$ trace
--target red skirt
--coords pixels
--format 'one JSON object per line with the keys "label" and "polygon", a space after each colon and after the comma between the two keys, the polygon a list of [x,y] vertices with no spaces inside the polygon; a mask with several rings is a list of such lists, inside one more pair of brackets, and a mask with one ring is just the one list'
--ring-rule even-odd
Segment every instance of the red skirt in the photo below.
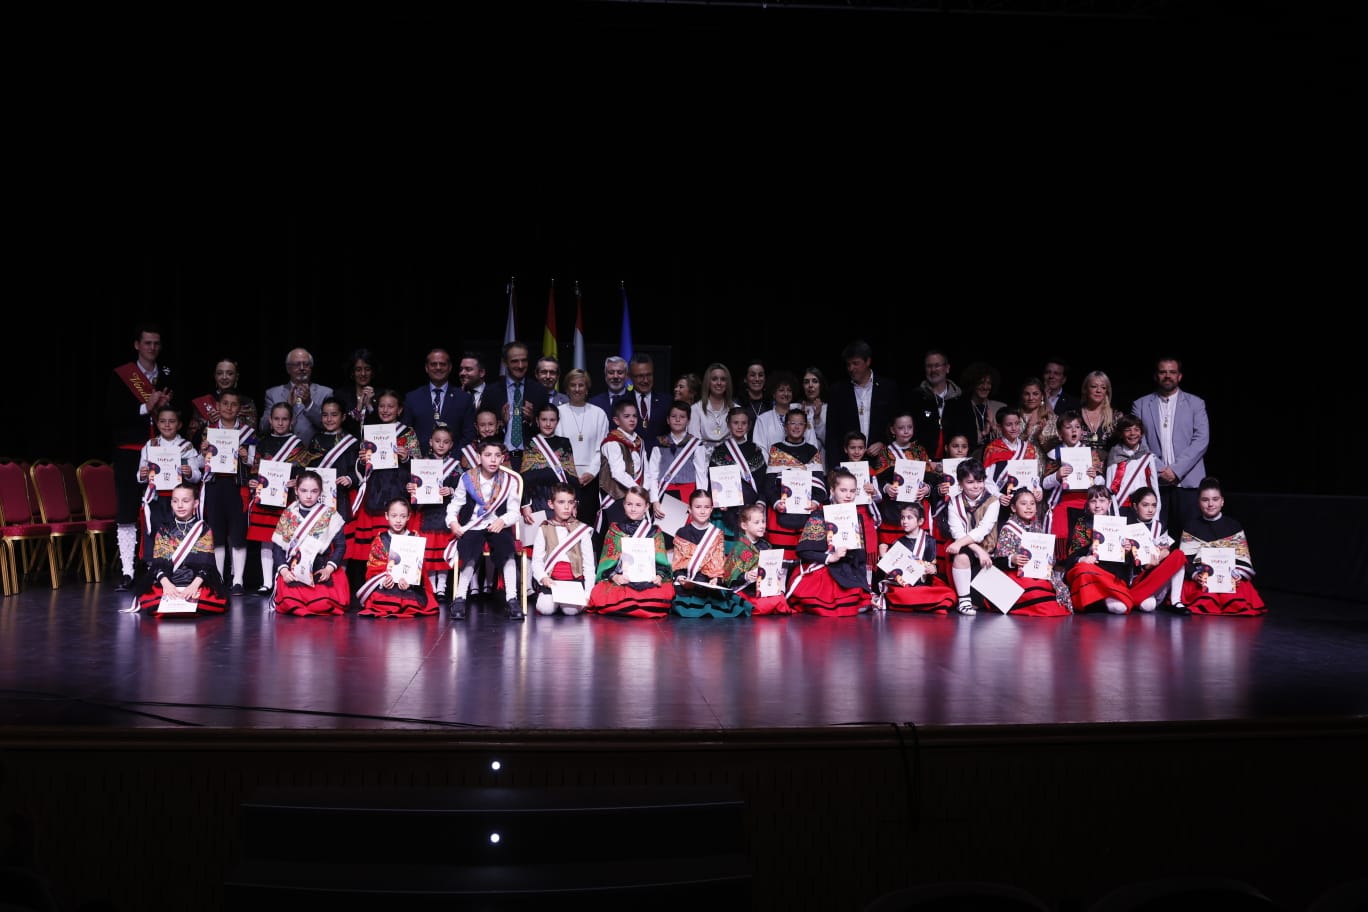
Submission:
{"label": "red skirt", "polygon": [[198,611],[192,614],[177,613],[166,615],[161,614],[158,610],[162,599],[162,592],[160,586],[154,586],[151,591],[138,596],[140,611],[150,612],[155,617],[193,617],[205,614],[222,614],[226,611],[227,601],[225,597],[206,588],[202,588],[198,602]]}
{"label": "red skirt", "polygon": [[1070,517],[1070,509],[1085,513],[1087,506],[1087,491],[1074,490],[1064,492],[1059,503],[1051,510],[1051,533],[1056,536],[1056,558],[1061,561],[1068,556],[1069,541],[1072,533],[1072,523]]}
{"label": "red skirt", "polygon": [[355,505],[354,519],[345,525],[346,544],[345,559],[367,561],[370,555],[373,539],[382,532],[389,530],[389,524],[384,514],[373,514],[368,511],[362,501]]}
{"label": "red skirt", "polygon": [[812,570],[803,572],[787,599],[794,613],[811,613],[826,617],[847,617],[856,615],[871,605],[871,593],[859,588],[847,589],[837,584],[825,566],[819,566]]}
{"label": "red skirt", "polygon": [[590,593],[588,601],[588,610],[601,615],[646,618],[667,618],[675,594],[673,583],[666,583],[643,590],[639,590],[626,586],[619,586],[606,579],[595,584]]}
{"label": "red skirt", "polygon": [[345,613],[346,606],[350,603],[350,593],[345,572],[339,569],[334,571],[326,582],[310,586],[298,583],[287,583],[277,576],[274,596],[275,610],[280,613],[304,616],[317,615],[340,615]]}
{"label": "red skirt", "polygon": [[1072,613],[1068,608],[1060,604],[1052,581],[1022,577],[1015,574],[1008,574],[1009,578],[1024,591],[1007,613],[1011,615],[1038,617],[1052,617],[1067,616]]}
{"label": "red skirt", "polygon": [[802,528],[792,529],[782,527],[779,523],[780,514],[771,507],[767,507],[766,512],[767,521],[766,532],[766,538],[774,548],[779,548],[783,549],[785,561],[792,561],[796,559],[796,546],[801,535]]}
{"label": "red skirt", "polygon": [[946,614],[948,609],[956,604],[957,599],[955,591],[939,578],[933,577],[930,582],[910,586],[902,585],[888,586],[884,592],[885,609],[896,611]]}
{"label": "red skirt", "polygon": [[280,516],[284,513],[284,508],[253,503],[248,508],[248,519],[247,540],[251,541],[269,543],[276,529]]}
{"label": "red skirt", "polygon": [[408,590],[377,588],[366,598],[358,614],[367,617],[406,618],[435,615],[440,611],[426,573],[423,575],[422,587],[410,587]]}
{"label": "red skirt", "polygon": [[1157,595],[1162,592],[1166,595],[1168,585],[1174,574],[1183,571],[1186,565],[1185,555],[1180,551],[1175,549],[1159,564],[1145,571],[1131,582],[1130,587],[1132,605],[1138,605],[1147,598]]}
{"label": "red skirt", "polygon": [[1194,615],[1225,616],[1259,616],[1267,613],[1265,604],[1249,580],[1236,580],[1236,593],[1211,593],[1189,578],[1183,582],[1182,596],[1185,604]]}
{"label": "red skirt", "polygon": [[1114,598],[1125,604],[1128,612],[1134,608],[1131,590],[1111,572],[1095,564],[1077,563],[1065,573],[1065,579],[1069,587],[1075,610],[1081,612],[1101,608],[1106,598]]}
{"label": "red skirt", "polygon": [[770,596],[759,597],[747,592],[739,592],[738,595],[752,606],[751,615],[785,615],[795,613],[795,609],[790,606],[787,600],[782,594]]}
{"label": "red skirt", "polygon": [[419,531],[426,541],[423,568],[424,574],[433,573],[444,573],[450,571],[451,567],[446,558],[445,551],[448,544],[454,539],[450,530],[440,530],[436,531]]}

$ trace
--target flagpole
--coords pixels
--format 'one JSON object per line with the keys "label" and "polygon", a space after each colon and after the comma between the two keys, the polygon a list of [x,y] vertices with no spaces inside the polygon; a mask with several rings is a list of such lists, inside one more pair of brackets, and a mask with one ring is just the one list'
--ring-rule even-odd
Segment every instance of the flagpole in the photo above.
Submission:
{"label": "flagpole", "polygon": [[[503,343],[505,345],[517,339],[516,318],[516,295],[515,276],[511,276],[507,286],[508,304],[508,311]],[[501,351],[499,376],[506,376],[506,370]]]}
{"label": "flagpole", "polygon": [[585,370],[586,366],[585,341],[584,334],[582,300],[580,285],[577,279],[574,284],[574,290],[576,302],[576,316],[573,340],[573,360],[572,367],[576,369]]}

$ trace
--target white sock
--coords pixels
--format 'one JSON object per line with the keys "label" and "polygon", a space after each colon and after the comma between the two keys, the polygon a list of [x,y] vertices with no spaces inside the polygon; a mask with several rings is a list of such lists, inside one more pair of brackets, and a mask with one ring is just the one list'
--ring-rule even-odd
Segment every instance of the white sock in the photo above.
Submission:
{"label": "white sock", "polygon": [[1169,583],[1169,599],[1171,604],[1176,606],[1182,603],[1182,590],[1184,579],[1184,571],[1180,570],[1174,574]]}
{"label": "white sock", "polygon": [[233,546],[231,550],[232,554],[232,566],[233,584],[242,586],[243,582],[246,557],[246,545],[241,546]]}
{"label": "white sock", "polygon": [[970,568],[952,567],[952,578],[957,595],[962,599],[968,599],[971,589],[972,572]]}
{"label": "white sock", "polygon": [[511,558],[504,564],[503,571],[503,576],[505,587],[505,592],[507,600],[512,600],[519,599],[520,595],[518,587],[518,569],[516,563],[516,558]]}
{"label": "white sock", "polygon": [[214,547],[214,557],[217,569],[220,577],[224,576],[226,553],[226,546],[219,545]]}
{"label": "white sock", "polygon": [[117,524],[116,533],[119,553],[123,574],[129,577],[133,576],[137,543],[137,527],[132,524]]}
{"label": "white sock", "polygon": [[458,582],[453,592],[453,598],[457,598],[462,599],[466,598],[474,575],[475,569],[473,564],[461,566]]}
{"label": "white sock", "polygon": [[262,586],[269,588],[272,584],[275,575],[274,560],[274,554],[270,543],[261,542],[260,560],[262,575]]}
{"label": "white sock", "polygon": [[1157,601],[1155,597],[1151,596],[1143,600],[1138,606],[1139,610],[1146,612],[1152,612],[1156,610],[1157,606]]}
{"label": "white sock", "polygon": [[1128,610],[1126,605],[1121,601],[1113,597],[1106,597],[1105,604],[1108,611],[1114,614],[1126,614]]}
{"label": "white sock", "polygon": [[535,609],[538,614],[544,616],[549,616],[554,614],[557,606],[551,594],[547,593],[542,593],[537,596],[535,604]]}
{"label": "white sock", "polygon": [[559,604],[558,606],[566,616],[574,616],[579,614],[583,610],[582,606],[570,604]]}
{"label": "white sock", "polygon": [[442,571],[431,571],[428,575],[432,587],[435,594],[440,595],[445,595],[446,587],[447,574]]}

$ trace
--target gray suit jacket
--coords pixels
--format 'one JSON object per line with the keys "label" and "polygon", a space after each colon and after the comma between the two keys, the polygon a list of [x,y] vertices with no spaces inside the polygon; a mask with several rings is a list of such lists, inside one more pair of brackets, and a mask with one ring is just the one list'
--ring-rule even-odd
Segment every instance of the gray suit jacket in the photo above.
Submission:
{"label": "gray suit jacket", "polygon": [[[1209,445],[1209,425],[1205,404],[1202,399],[1179,390],[1173,416],[1172,439],[1175,457],[1171,467],[1179,479],[1179,487],[1195,489],[1206,476],[1204,457]],[[1164,460],[1160,437],[1162,419],[1158,394],[1152,393],[1137,400],[1130,411],[1144,422],[1146,444],[1155,456],[1160,471],[1171,466]]]}
{"label": "gray suit jacket", "polygon": [[268,388],[265,394],[259,429],[264,433],[270,433],[269,414],[276,403],[283,402],[290,404],[293,410],[292,432],[300,438],[302,444],[306,446],[321,427],[321,407],[324,399],[333,395],[333,389],[316,383],[310,383],[310,402],[308,406],[294,404],[289,398],[291,385],[285,384]]}

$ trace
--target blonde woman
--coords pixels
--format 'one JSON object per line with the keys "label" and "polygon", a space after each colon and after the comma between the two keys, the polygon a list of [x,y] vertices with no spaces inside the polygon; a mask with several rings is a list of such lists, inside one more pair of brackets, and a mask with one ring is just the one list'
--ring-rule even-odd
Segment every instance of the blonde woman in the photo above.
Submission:
{"label": "blonde woman", "polygon": [[688,432],[701,440],[706,453],[710,454],[714,447],[729,436],[728,425],[728,412],[734,406],[732,377],[727,367],[719,362],[708,365],[704,373],[704,396],[692,405]]}

